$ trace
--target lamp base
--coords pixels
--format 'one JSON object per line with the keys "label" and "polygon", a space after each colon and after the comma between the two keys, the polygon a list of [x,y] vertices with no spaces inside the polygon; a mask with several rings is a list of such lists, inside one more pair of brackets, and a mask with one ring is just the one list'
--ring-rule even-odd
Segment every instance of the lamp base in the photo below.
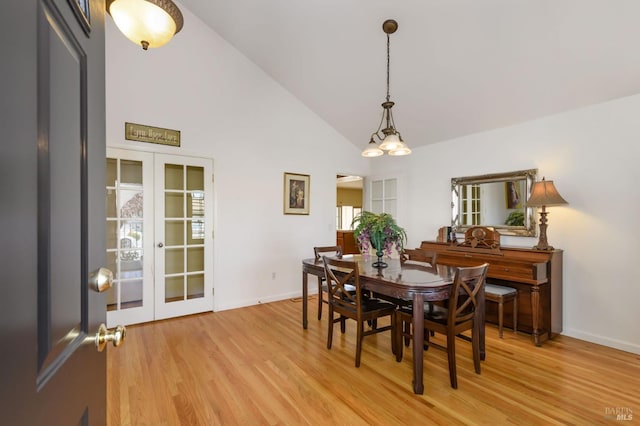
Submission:
{"label": "lamp base", "polygon": [[555,248],[547,244],[546,246],[538,245],[532,247],[533,250],[535,250],[552,251],[556,249]]}
{"label": "lamp base", "polygon": [[550,246],[547,241],[547,237],[546,233],[547,229],[547,213],[543,205],[540,215],[540,222],[539,227],[540,233],[539,240],[537,245],[532,247],[535,250],[540,250],[549,251],[554,250],[554,247]]}

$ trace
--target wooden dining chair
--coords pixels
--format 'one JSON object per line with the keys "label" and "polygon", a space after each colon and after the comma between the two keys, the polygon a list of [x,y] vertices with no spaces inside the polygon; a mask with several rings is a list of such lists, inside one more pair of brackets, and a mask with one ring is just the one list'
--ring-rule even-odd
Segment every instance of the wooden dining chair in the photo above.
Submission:
{"label": "wooden dining chair", "polygon": [[[437,253],[420,248],[410,249],[404,248],[400,256],[401,263],[405,268],[414,265],[419,268],[432,268],[436,266],[437,258]],[[405,346],[409,345],[410,328],[410,323],[405,323],[404,326]],[[389,300],[400,306],[411,306],[413,302],[406,300],[399,299],[395,300]],[[425,309],[431,311],[433,308],[433,302],[425,302]],[[434,331],[431,331],[431,335],[433,335]]]}
{"label": "wooden dining chair", "polygon": [[[321,261],[321,258],[324,253],[330,253],[334,254],[336,258],[341,258],[343,253],[342,252],[342,248],[339,244],[335,246],[322,246],[314,247],[314,255],[316,262]],[[318,320],[321,320],[322,316],[323,304],[328,304],[328,298],[324,298],[327,293],[327,287],[325,283],[325,277],[321,277],[318,281]]]}
{"label": "wooden dining chair", "polygon": [[[456,357],[455,348],[456,336],[470,329],[475,372],[480,375],[480,348],[478,330],[485,325],[479,323],[479,308],[478,293],[484,288],[488,263],[475,267],[457,267],[449,298],[446,307],[435,306],[429,311],[425,305],[424,324],[424,330],[413,330],[413,333],[419,332],[424,334],[426,348],[433,346],[447,351],[451,387],[457,389]],[[411,307],[400,307],[396,314],[395,333],[396,342],[394,346],[396,355],[396,359],[399,363],[403,357],[402,338],[406,333],[405,323],[411,324],[413,312]],[[428,329],[446,335],[446,348],[429,341]]]}
{"label": "wooden dining chair", "polygon": [[[354,261],[342,260],[323,256],[324,267],[329,299],[329,306],[327,348],[331,350],[334,326],[337,321],[341,324],[341,332],[345,333],[345,320],[350,319],[356,321],[357,334],[356,339],[356,347],[355,366],[359,367],[361,362],[362,342],[364,337],[385,331],[391,331],[391,340],[392,352],[394,352],[395,345],[394,330],[396,305],[373,297],[366,297],[361,290],[358,264]],[[372,327],[366,330],[364,326],[366,322],[376,324],[378,319],[390,316],[390,325],[381,327]],[[351,293],[348,286],[353,286],[355,291]],[[340,316],[335,318],[335,313]]]}
{"label": "wooden dining chair", "polygon": [[406,262],[415,262],[424,264],[428,264],[431,266],[435,266],[437,261],[437,254],[434,252],[426,250],[421,248],[412,249],[408,249],[404,248],[400,256],[401,263],[403,264]]}

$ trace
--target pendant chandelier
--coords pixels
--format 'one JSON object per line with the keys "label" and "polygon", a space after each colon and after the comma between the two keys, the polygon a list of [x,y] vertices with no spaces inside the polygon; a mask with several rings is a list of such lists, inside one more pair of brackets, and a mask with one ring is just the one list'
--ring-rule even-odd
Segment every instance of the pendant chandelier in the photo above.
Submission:
{"label": "pendant chandelier", "polygon": [[[394,34],[398,27],[397,21],[389,19],[385,21],[382,26],[383,30],[387,35],[387,78],[386,82],[387,88],[386,97],[386,101],[382,103],[383,112],[381,120],[377,130],[372,134],[369,143],[361,155],[365,157],[375,157],[383,155],[387,150],[389,155],[396,156],[409,155],[411,151],[402,139],[400,133],[395,127],[392,111],[392,107],[394,106],[394,102],[390,101],[389,79],[390,63],[390,34]],[[381,143],[379,147],[374,138],[377,138]],[[383,122],[386,127],[382,128]]]}
{"label": "pendant chandelier", "polygon": [[116,25],[127,38],[136,44],[140,44],[144,50],[161,47],[170,41],[174,35],[183,28],[183,17],[178,7],[170,0],[106,0],[106,9],[112,17]]}

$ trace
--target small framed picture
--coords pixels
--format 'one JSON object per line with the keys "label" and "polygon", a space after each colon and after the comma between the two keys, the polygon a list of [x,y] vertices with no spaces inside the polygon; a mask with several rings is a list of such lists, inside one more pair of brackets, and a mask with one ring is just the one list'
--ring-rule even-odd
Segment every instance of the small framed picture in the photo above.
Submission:
{"label": "small framed picture", "polygon": [[310,177],[309,175],[284,172],[284,214],[293,214],[308,215],[310,210],[309,208],[310,198]]}
{"label": "small framed picture", "polygon": [[522,180],[520,181],[509,181],[505,182],[505,191],[506,209],[522,209],[523,207],[522,203],[523,185],[524,181]]}

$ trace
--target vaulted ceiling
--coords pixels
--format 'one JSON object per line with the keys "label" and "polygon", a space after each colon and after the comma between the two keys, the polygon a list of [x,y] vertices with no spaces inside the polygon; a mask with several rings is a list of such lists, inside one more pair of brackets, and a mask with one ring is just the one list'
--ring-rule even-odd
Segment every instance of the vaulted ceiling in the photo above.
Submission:
{"label": "vaulted ceiling", "polygon": [[363,149],[379,123],[386,94],[386,37],[381,24],[390,17],[399,23],[398,31],[391,35],[391,97],[396,126],[410,147],[434,143],[465,135],[511,125],[640,92],[640,1],[636,0],[182,0],[178,3],[187,8],[355,145]]}

